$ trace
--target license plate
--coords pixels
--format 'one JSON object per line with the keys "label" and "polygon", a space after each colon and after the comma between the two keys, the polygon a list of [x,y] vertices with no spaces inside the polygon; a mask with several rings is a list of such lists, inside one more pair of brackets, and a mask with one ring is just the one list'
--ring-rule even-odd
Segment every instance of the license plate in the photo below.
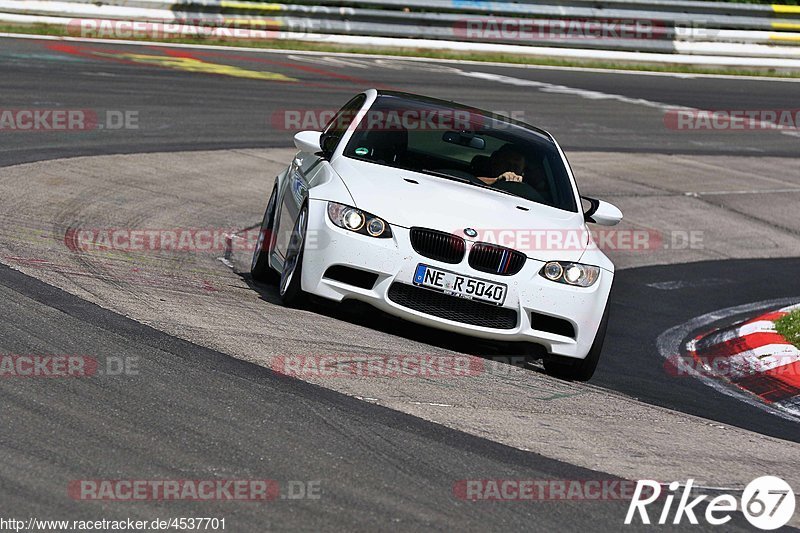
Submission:
{"label": "license plate", "polygon": [[445,294],[462,298],[484,302],[499,306],[503,304],[507,289],[506,285],[469,277],[425,265],[419,264],[416,269],[413,280],[414,285],[436,290]]}

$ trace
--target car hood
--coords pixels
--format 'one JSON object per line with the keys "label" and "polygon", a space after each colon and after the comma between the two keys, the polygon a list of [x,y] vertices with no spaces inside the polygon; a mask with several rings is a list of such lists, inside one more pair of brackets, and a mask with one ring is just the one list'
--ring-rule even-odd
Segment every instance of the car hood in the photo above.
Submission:
{"label": "car hood", "polygon": [[[532,259],[578,261],[588,245],[588,235],[582,213],[572,213],[510,195],[443,178],[341,157],[332,166],[342,179],[353,198],[356,207],[382,218],[392,225],[408,228],[424,227],[456,234],[470,241],[492,242],[521,251]],[[473,228],[479,233],[474,239],[464,233],[465,228]]]}

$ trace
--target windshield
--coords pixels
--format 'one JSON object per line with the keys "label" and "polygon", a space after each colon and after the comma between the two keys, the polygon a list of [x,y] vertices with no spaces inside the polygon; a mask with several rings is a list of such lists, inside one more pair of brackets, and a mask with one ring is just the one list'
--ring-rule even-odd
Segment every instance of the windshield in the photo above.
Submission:
{"label": "windshield", "polygon": [[344,151],[344,156],[382,165],[429,174],[499,191],[568,211],[578,212],[571,181],[556,145],[545,134],[481,111],[430,100],[405,98],[389,95],[380,95],[370,109],[362,116],[354,133]]}

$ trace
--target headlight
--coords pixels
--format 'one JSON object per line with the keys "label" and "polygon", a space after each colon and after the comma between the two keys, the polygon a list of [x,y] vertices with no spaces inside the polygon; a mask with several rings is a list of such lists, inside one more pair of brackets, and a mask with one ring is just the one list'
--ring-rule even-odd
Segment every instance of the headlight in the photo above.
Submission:
{"label": "headlight", "polygon": [[563,273],[563,267],[557,262],[548,262],[542,270],[542,274],[549,279],[553,281],[557,281],[562,277]]}
{"label": "headlight", "polygon": [[353,231],[359,231],[364,225],[364,217],[361,212],[355,209],[349,208],[343,211],[341,220],[342,220],[344,227]]}
{"label": "headlight", "polygon": [[540,271],[540,275],[552,281],[574,286],[588,287],[594,284],[599,277],[600,271],[599,267],[576,263],[552,261],[545,264]]}
{"label": "headlight", "polygon": [[373,215],[353,207],[333,202],[328,202],[327,207],[328,216],[333,223],[337,226],[360,234],[378,238],[388,238],[392,236],[391,230],[388,224],[382,219]]}
{"label": "headlight", "polygon": [[369,223],[366,227],[367,231],[371,236],[378,237],[383,234],[386,228],[386,224],[382,219],[378,218],[372,218]]}

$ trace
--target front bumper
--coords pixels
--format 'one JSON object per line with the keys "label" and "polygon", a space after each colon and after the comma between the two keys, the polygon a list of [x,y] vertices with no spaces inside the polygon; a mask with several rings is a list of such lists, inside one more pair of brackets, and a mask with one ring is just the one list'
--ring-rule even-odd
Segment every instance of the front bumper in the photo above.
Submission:
{"label": "front bumper", "polygon": [[[589,288],[575,287],[549,281],[538,274],[545,262],[528,259],[520,272],[512,276],[501,276],[473,270],[466,261],[471,243],[467,243],[467,253],[460,264],[443,263],[420,255],[412,248],[408,229],[392,225],[393,238],[379,239],[361,235],[336,227],[327,217],[325,200],[310,200],[309,205],[309,223],[302,269],[302,287],[305,292],[336,301],[351,299],[366,302],[390,314],[416,323],[477,337],[503,341],[526,341],[544,346],[551,354],[581,359],[588,354],[603,315],[613,279],[613,273],[602,269],[598,281]],[[502,283],[508,287],[503,309],[516,312],[514,327],[485,327],[422,312],[398,303],[397,287],[390,293],[391,285],[399,283],[411,286],[416,266],[421,263],[472,277]],[[370,290],[323,277],[328,268],[336,265],[344,265],[376,274],[378,279]],[[537,321],[532,312],[570,322],[574,332],[571,337],[536,328]],[[459,298],[446,296],[453,299],[454,308],[464,303]],[[413,287],[415,291],[433,292],[426,289]]]}

